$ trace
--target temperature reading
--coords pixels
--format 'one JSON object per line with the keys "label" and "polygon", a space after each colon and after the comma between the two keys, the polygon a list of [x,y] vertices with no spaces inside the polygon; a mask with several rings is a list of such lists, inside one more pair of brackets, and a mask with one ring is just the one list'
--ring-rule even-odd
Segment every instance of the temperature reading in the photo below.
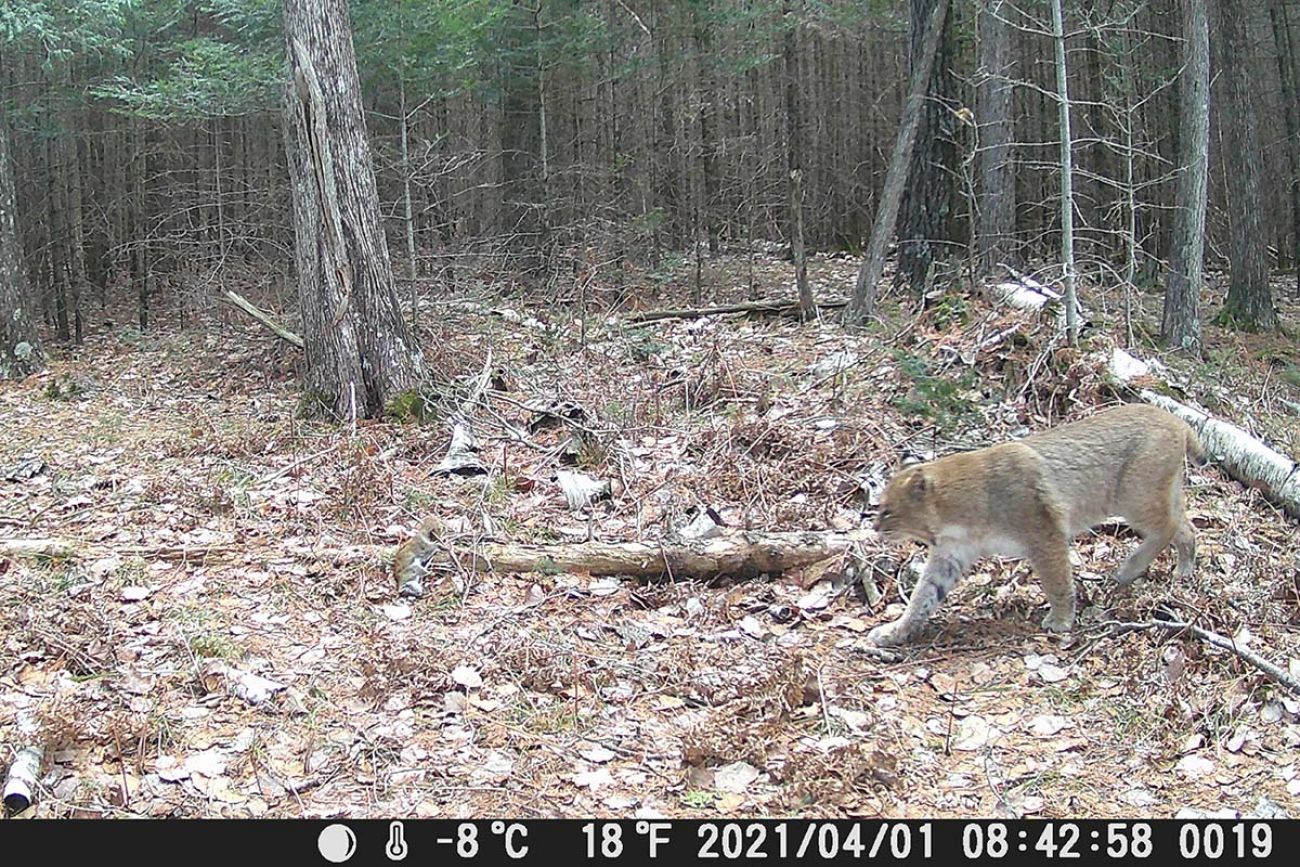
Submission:
{"label": "temperature reading", "polygon": [[[605,823],[588,823],[581,826],[586,839],[586,857],[593,860],[598,855],[607,859],[616,859],[622,856],[625,846],[622,825],[612,822]],[[667,822],[653,822],[641,820],[634,824],[635,834],[646,839],[648,857],[653,859],[659,856],[659,848],[669,843],[668,831],[673,827]]]}
{"label": "temperature reading", "polygon": [[456,850],[458,855],[463,858],[475,858],[479,849],[477,828],[474,824],[465,823],[458,826],[457,831]]}
{"label": "temperature reading", "polygon": [[522,842],[520,838],[526,838],[528,831],[524,825],[517,823],[508,823],[501,821],[493,821],[490,827],[491,833],[503,838],[505,849],[507,856],[513,859],[522,859],[528,854],[529,848],[527,844]]}
{"label": "temperature reading", "polygon": [[[620,857],[623,851],[622,828],[618,824],[610,823],[602,823],[599,827],[599,852],[603,857],[612,859]],[[587,839],[586,857],[592,859],[596,857],[597,847],[597,825],[593,823],[587,823],[581,827]]]}

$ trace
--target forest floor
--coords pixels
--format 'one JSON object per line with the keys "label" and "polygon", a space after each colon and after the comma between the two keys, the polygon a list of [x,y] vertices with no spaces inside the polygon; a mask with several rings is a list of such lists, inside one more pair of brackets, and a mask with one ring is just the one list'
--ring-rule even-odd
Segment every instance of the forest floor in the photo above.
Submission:
{"label": "forest floor", "polygon": [[[211,311],[188,330],[147,331],[95,321],[82,348],[55,348],[48,373],[0,390],[0,538],[76,540],[89,553],[76,559],[0,559],[0,765],[34,738],[50,743],[34,816],[330,817],[819,816],[1168,816],[1227,810],[1244,815],[1300,814],[1300,702],[1254,668],[1187,635],[1107,633],[1102,620],[1147,620],[1160,605],[1254,649],[1295,674],[1300,667],[1300,559],[1295,522],[1212,466],[1191,470],[1187,497],[1200,548],[1195,578],[1175,582],[1168,552],[1129,590],[1101,581],[1136,542],[1118,525],[1076,540],[1081,620],[1068,638],[1039,630],[1044,599],[1026,563],[983,561],[938,611],[922,641],[888,664],[863,652],[867,629],[897,615],[910,548],[875,546],[882,602],[811,572],[738,582],[643,582],[567,574],[474,574],[436,582],[422,600],[401,599],[381,558],[358,546],[393,547],[427,514],[439,515],[468,538],[551,541],[660,539],[704,504],[734,528],[841,531],[863,523],[862,481],[886,479],[906,452],[922,458],[1003,440],[1117,402],[1100,371],[1119,324],[1117,296],[1087,293],[1098,328],[1079,351],[1061,350],[1039,316],[993,307],[975,295],[950,295],[921,313],[895,306],[876,327],[850,334],[834,322],[724,316],[630,327],[604,311],[580,325],[573,300],[436,302],[429,286],[419,326],[431,368],[449,381],[477,376],[489,351],[503,378],[472,414],[489,474],[466,478],[432,475],[450,442],[447,421],[330,425],[298,419],[297,352],[231,311]],[[1293,335],[1240,336],[1207,325],[1208,362],[1165,361],[1189,397],[1294,455],[1300,454],[1300,350]],[[553,478],[566,454],[577,471],[626,483],[618,498],[572,513]],[[567,428],[530,428],[529,402],[565,400],[582,408],[586,438],[566,451]],[[746,300],[745,263],[722,259],[705,270],[712,301]],[[825,256],[811,265],[816,291],[834,297],[851,286],[857,260]],[[1160,297],[1138,294],[1134,353],[1150,360]],[[790,265],[773,258],[756,269],[760,295],[789,297]],[[665,286],[656,307],[687,306],[686,277]],[[1300,307],[1288,286],[1279,301],[1291,335],[1300,327]]]}

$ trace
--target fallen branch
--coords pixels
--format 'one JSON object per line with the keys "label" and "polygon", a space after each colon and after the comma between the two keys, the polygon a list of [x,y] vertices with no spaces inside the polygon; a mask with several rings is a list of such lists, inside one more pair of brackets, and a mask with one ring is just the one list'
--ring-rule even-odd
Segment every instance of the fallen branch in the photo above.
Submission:
{"label": "fallen branch", "polygon": [[195,547],[125,545],[115,546],[55,538],[20,539],[11,538],[0,538],[0,556],[15,558],[24,557],[73,560],[105,556],[112,554],[157,559],[173,559],[188,560],[233,552],[242,553],[244,548],[234,545],[214,545]]}
{"label": "fallen branch", "polygon": [[262,324],[282,339],[300,349],[305,349],[305,344],[301,337],[285,328],[273,320],[270,316],[234,291],[226,291],[224,298],[228,303],[247,314]]}
{"label": "fallen branch", "polygon": [[[671,309],[643,312],[626,317],[626,321],[634,323],[646,323],[670,319],[689,319],[736,313],[759,313],[782,314],[797,313],[800,308],[799,301],[769,300],[699,308]],[[818,302],[815,306],[821,309],[837,309],[845,307],[848,300],[829,300]]]}
{"label": "fallen branch", "polygon": [[1270,448],[1244,430],[1162,394],[1132,384],[1135,379],[1152,374],[1149,366],[1120,349],[1115,349],[1108,363],[1109,372],[1116,381],[1132,390],[1140,400],[1168,411],[1184,420],[1195,430],[1207,454],[1237,481],[1260,490],[1270,499],[1277,503],[1293,518],[1300,518],[1300,465],[1289,457]]}
{"label": "fallen branch", "polygon": [[866,529],[843,533],[827,532],[802,532],[774,533],[734,532],[691,541],[673,539],[660,542],[588,542],[563,545],[532,545],[487,541],[462,554],[443,539],[424,562],[427,569],[452,570],[458,563],[483,571],[505,573],[550,572],[573,572],[593,575],[706,580],[724,575],[745,578],[805,567],[849,552],[855,544],[876,539],[875,532]]}
{"label": "fallen branch", "polygon": [[1251,650],[1240,645],[1232,639],[1186,622],[1158,620],[1136,622],[1126,621],[1110,621],[1102,623],[1099,627],[1107,627],[1111,630],[1110,634],[1116,636],[1131,632],[1154,630],[1162,630],[1172,632],[1188,632],[1216,647],[1228,651],[1256,668],[1277,682],[1293,694],[1300,696],[1300,682],[1287,671]]}
{"label": "fallen branch", "polygon": [[[588,542],[563,545],[534,545],[505,542],[484,542],[467,551],[459,550],[450,539],[442,539],[425,564],[429,569],[454,569],[459,565],[497,573],[574,572],[600,576],[658,577],[708,579],[724,575],[745,578],[802,568],[850,552],[855,545],[877,539],[873,530],[863,529],[846,532],[731,532],[696,540],[669,539],[651,542]],[[82,559],[112,555],[134,555],[150,558],[188,559],[228,553],[242,557],[243,548],[231,544],[187,549],[167,546],[115,546],[48,537],[44,539],[0,539],[0,556]],[[284,556],[308,560],[326,558],[338,563],[391,560],[392,546],[350,545],[327,548],[285,543]]]}

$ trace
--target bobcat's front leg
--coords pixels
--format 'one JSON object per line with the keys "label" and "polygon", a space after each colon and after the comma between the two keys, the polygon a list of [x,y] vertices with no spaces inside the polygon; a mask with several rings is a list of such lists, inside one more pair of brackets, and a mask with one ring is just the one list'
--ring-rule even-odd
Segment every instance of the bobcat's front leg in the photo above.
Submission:
{"label": "bobcat's front leg", "polygon": [[915,588],[903,615],[896,621],[875,627],[868,635],[868,641],[878,647],[896,646],[912,641],[925,626],[931,613],[942,602],[957,583],[964,570],[963,564],[948,555],[932,552],[921,579]]}

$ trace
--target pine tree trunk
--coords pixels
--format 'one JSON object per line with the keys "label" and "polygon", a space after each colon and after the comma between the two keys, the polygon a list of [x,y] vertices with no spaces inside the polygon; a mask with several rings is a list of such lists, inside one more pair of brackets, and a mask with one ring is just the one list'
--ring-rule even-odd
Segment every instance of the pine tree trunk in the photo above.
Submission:
{"label": "pine tree trunk", "polygon": [[1199,306],[1207,196],[1209,133],[1209,58],[1207,0],[1182,0],[1185,63],[1181,74],[1180,149],[1177,203],[1170,269],[1165,294],[1161,337],[1166,346],[1193,354],[1199,354],[1201,347],[1201,326]]}
{"label": "pine tree trunk", "polygon": [[978,176],[978,265],[985,274],[1001,263],[1014,265],[1015,193],[1015,153],[1012,141],[1014,132],[1012,79],[1016,75],[1012,52],[1012,27],[999,19],[1007,14],[1007,3],[1002,0],[990,0],[987,10],[978,13],[980,76],[977,119],[979,135]]}
{"label": "pine tree trunk", "polygon": [[308,393],[315,407],[339,417],[377,417],[392,398],[418,385],[424,374],[421,356],[401,315],[394,287],[387,242],[383,232],[369,142],[366,131],[346,0],[285,0],[284,17],[287,51],[293,72],[293,84],[286,88],[284,102],[286,146],[294,195],[297,281],[308,367]]}
{"label": "pine tree trunk", "polygon": [[1295,295],[1300,298],[1300,106],[1300,91],[1297,91],[1294,71],[1295,65],[1295,49],[1292,44],[1286,7],[1282,0],[1270,0],[1269,12],[1274,39],[1276,62],[1279,79],[1287,144],[1285,148],[1289,170],[1287,182],[1291,215],[1291,243],[1290,263],[1296,278]]}
{"label": "pine tree trunk", "polygon": [[808,318],[816,314],[815,301],[808,281],[803,212],[803,151],[797,47],[798,37],[798,14],[794,11],[790,0],[786,0],[783,12],[785,18],[784,51],[785,128],[786,136],[788,226],[796,278],[801,317]]}
{"label": "pine tree trunk", "polygon": [[1264,222],[1262,189],[1263,159],[1253,93],[1258,83],[1253,81],[1249,66],[1250,48],[1247,34],[1249,6],[1241,0],[1217,0],[1218,25],[1215,29],[1220,47],[1220,64],[1224,77],[1221,94],[1220,124],[1225,155],[1230,155],[1230,168],[1225,173],[1230,223],[1230,281],[1223,312],[1225,320],[1249,330],[1276,328],[1278,322],[1268,281],[1267,234]]}
{"label": "pine tree trunk", "polygon": [[84,327],[83,306],[88,286],[88,275],[85,251],[85,241],[82,182],[77,137],[68,134],[62,141],[64,172],[65,196],[69,234],[69,281],[71,292],[74,342],[78,345],[82,344]]}
{"label": "pine tree trunk", "polygon": [[500,228],[523,273],[539,274],[543,268],[538,221],[539,193],[538,189],[540,126],[539,84],[537,80],[536,38],[531,8],[519,0],[515,1],[506,12],[506,34],[502,88],[501,141],[502,203]]}
{"label": "pine tree trunk", "polygon": [[878,283],[882,274],[887,245],[894,232],[903,191],[906,184],[925,99],[926,88],[936,58],[938,45],[947,20],[948,0],[936,0],[924,28],[925,35],[918,56],[918,62],[913,65],[901,120],[886,175],[884,187],[878,204],[866,253],[858,271],[852,298],[844,313],[844,321],[848,324],[864,324],[874,313]]}
{"label": "pine tree trunk", "polygon": [[45,368],[45,359],[32,315],[31,296],[15,222],[16,196],[7,129],[0,117],[0,381],[21,379]]}
{"label": "pine tree trunk", "polygon": [[[957,171],[951,126],[952,74],[953,48],[951,16],[945,16],[937,57],[933,65],[904,194],[897,227],[899,242],[896,280],[918,293],[925,288],[935,261],[946,258],[951,240],[952,180]],[[920,60],[924,26],[938,0],[911,0],[911,36],[910,63],[914,67]]]}
{"label": "pine tree trunk", "polygon": [[47,250],[50,263],[50,278],[49,287],[54,303],[56,335],[58,340],[66,343],[71,340],[66,259],[68,254],[67,243],[68,234],[64,225],[66,214],[66,206],[62,199],[61,177],[64,170],[60,160],[61,150],[54,136],[45,139],[46,162],[45,183],[46,195],[44,199],[46,219],[50,234],[50,242]]}

